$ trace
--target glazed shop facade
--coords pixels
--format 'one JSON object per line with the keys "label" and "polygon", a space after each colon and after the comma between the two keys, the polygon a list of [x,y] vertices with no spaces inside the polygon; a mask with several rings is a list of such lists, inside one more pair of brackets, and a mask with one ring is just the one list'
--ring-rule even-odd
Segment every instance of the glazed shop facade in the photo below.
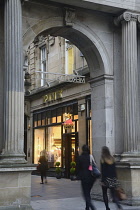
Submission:
{"label": "glazed shop facade", "polygon": [[[78,155],[81,149],[81,146],[86,143],[92,148],[92,141],[91,110],[91,104],[90,87],[88,83],[86,84],[76,84],[77,88],[73,87],[68,84],[66,85],[62,84],[57,88],[49,90],[48,89],[46,93],[41,91],[35,94],[31,94],[30,96],[26,97],[25,106],[25,153],[27,153],[27,158],[29,162],[37,164],[42,150],[46,149],[49,167],[54,167],[56,162],[60,162],[62,167],[65,169],[67,178],[69,175],[70,161],[76,161]],[[64,124],[69,118],[72,122],[70,126],[64,126]],[[30,109],[29,113],[26,112]]]}

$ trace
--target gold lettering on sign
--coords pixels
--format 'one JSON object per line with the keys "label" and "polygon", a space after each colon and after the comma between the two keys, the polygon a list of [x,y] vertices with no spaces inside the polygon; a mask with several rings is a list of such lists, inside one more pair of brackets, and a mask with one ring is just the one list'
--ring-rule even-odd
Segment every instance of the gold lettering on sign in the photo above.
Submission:
{"label": "gold lettering on sign", "polygon": [[58,91],[56,93],[56,99],[62,98],[62,90]]}
{"label": "gold lettering on sign", "polygon": [[62,98],[62,90],[58,90],[60,91],[53,92],[48,94],[44,96],[43,97],[43,103],[49,102]]}
{"label": "gold lettering on sign", "polygon": [[46,96],[43,96],[43,101],[45,104],[48,99],[48,95],[44,95]]}
{"label": "gold lettering on sign", "polygon": [[56,96],[55,98],[56,94],[55,92],[52,93],[50,93],[49,96],[49,101],[51,101],[56,100]]}

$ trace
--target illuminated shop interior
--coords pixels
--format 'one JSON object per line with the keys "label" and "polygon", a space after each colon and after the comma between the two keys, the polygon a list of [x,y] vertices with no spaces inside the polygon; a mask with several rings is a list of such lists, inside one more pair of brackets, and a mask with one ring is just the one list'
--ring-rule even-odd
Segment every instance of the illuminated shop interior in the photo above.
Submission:
{"label": "illuminated shop interior", "polygon": [[[33,161],[36,165],[37,164],[40,156],[41,155],[41,151],[45,149],[49,165],[49,167],[54,167],[56,162],[60,162],[62,167],[64,168],[69,167],[69,163],[72,161],[76,161],[76,156],[78,155],[79,147],[78,130],[79,132],[78,113],[78,102],[75,100],[68,104],[60,104],[59,106],[55,106],[34,112],[33,115],[33,122],[34,128],[33,126],[34,133],[33,131],[34,143],[34,148]],[[91,141],[92,137],[91,133],[91,114],[90,99],[87,99],[86,109],[87,115],[86,113],[87,119],[86,117],[87,123],[86,121],[87,129],[87,145],[88,143],[91,147]],[[73,126],[67,128],[64,126],[64,122],[69,119],[70,119],[72,120]]]}

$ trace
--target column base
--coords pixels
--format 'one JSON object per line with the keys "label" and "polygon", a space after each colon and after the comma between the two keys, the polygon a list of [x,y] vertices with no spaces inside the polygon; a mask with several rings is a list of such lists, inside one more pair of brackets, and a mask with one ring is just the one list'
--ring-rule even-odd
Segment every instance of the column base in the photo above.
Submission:
{"label": "column base", "polygon": [[140,162],[128,162],[124,161],[126,162],[118,162],[116,163],[117,171],[118,178],[121,184],[121,185],[125,191],[127,196],[127,200],[123,201],[122,203],[132,206],[139,206],[140,204],[140,196],[139,198],[140,192],[140,184],[139,180],[140,174]]}
{"label": "column base", "polygon": [[20,163],[18,164],[23,163],[27,163],[27,161],[25,159],[25,154],[3,154],[1,155],[0,156],[0,164],[13,164]]}
{"label": "column base", "polygon": [[131,153],[124,153],[120,155],[120,161],[123,162],[140,162],[140,153],[137,152],[133,153],[135,152]]}
{"label": "column base", "polygon": [[9,164],[10,165],[0,165],[0,199],[0,210],[15,210],[19,209],[26,210],[31,210],[32,208],[30,204],[31,196],[31,171],[35,170],[35,167],[32,165],[22,164],[16,165],[18,164],[13,165]]}

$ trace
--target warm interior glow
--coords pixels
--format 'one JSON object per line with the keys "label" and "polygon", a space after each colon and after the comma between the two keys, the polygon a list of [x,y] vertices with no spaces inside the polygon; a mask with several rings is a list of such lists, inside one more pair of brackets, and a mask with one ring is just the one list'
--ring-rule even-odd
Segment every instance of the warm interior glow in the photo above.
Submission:
{"label": "warm interior glow", "polygon": [[40,156],[40,153],[44,148],[45,134],[44,129],[35,129],[34,134],[34,140],[35,138],[34,145],[34,163],[37,164]]}

